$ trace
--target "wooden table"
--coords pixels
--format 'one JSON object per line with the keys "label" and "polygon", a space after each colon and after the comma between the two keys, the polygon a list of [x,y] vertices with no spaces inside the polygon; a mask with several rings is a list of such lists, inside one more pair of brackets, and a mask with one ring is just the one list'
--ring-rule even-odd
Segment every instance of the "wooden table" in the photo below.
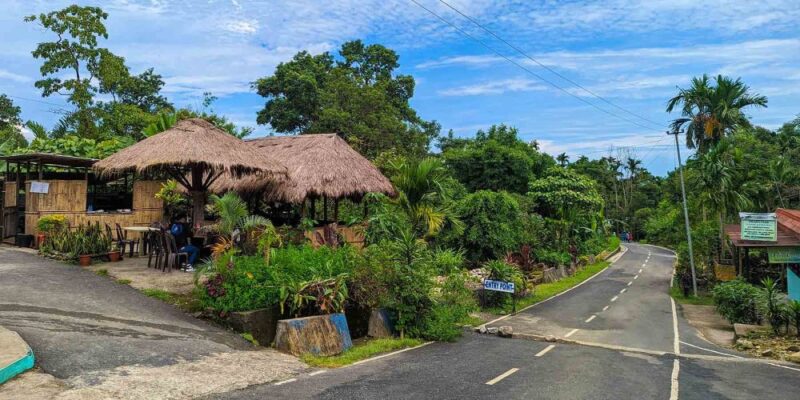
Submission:
{"label": "wooden table", "polygon": [[155,232],[160,231],[160,229],[151,227],[139,226],[131,226],[127,227],[122,227],[123,231],[135,232],[140,235],[140,239],[138,249],[138,255],[143,255],[144,245],[144,237],[145,233],[151,232]]}

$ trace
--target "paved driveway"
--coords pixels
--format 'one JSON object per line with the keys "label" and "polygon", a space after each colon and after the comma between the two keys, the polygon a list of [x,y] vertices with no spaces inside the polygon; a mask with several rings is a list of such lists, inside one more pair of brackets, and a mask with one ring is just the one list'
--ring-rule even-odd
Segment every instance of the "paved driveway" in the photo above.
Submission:
{"label": "paved driveway", "polygon": [[[221,363],[232,364],[230,374],[237,374],[236,368],[243,368],[242,375],[263,374],[253,380],[237,383],[232,387],[284,378],[293,372],[305,368],[297,360],[270,350],[257,350],[238,335],[224,330],[186,314],[170,305],[145,296],[135,289],[75,266],[41,258],[34,254],[0,245],[0,324],[19,333],[34,350],[38,364],[44,372],[68,381],[73,387],[101,385],[112,378],[153,373],[159,369],[185,375],[183,380],[190,385],[192,365],[212,364],[215,359]],[[223,376],[215,384],[223,384],[227,378]],[[170,380],[166,375],[156,379]],[[208,386],[203,382],[196,382],[202,386]]]}

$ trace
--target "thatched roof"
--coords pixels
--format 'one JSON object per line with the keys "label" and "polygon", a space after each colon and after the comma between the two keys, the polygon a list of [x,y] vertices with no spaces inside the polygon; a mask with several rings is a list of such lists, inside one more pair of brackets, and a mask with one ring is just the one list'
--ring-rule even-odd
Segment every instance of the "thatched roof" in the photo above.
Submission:
{"label": "thatched roof", "polygon": [[199,118],[181,120],[173,127],[139,142],[95,163],[94,169],[105,175],[134,171],[142,173],[147,172],[156,172],[176,167],[185,168],[200,167],[205,171],[222,172],[238,177],[250,173],[258,173],[262,176],[284,176],[287,169],[270,157],[263,157],[260,153],[240,139],[236,138],[207,121]]}
{"label": "thatched roof", "polygon": [[396,192],[390,181],[368,160],[352,148],[336,134],[306,134],[295,136],[268,137],[245,141],[252,147],[260,150],[262,157],[275,160],[287,168],[288,178],[279,182],[252,176],[244,177],[240,179],[232,179],[228,176],[223,176],[212,186],[212,190],[218,192],[229,190],[246,193],[263,192],[267,200],[291,203],[300,203],[308,197],[326,197],[334,199],[343,198],[360,199],[364,194],[373,192],[394,196]]}

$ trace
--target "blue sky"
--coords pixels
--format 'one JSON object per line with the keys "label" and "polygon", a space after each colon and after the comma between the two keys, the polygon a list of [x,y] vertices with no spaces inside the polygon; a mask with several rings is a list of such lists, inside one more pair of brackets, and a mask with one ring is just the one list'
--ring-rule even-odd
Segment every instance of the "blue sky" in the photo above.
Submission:
{"label": "blue sky", "polygon": [[[631,152],[658,175],[674,168],[674,150],[663,132],[668,121],[677,116],[664,113],[665,101],[695,75],[720,73],[742,78],[754,92],[769,96],[769,108],[748,111],[754,123],[774,129],[800,113],[800,6],[796,0],[726,1],[717,0],[497,1],[448,1],[548,67],[631,112],[654,122],[646,122],[596,99],[526,59],[435,0],[417,0],[503,54],[581,98],[638,124],[606,114],[543,82],[445,24],[409,0],[265,1],[233,0],[113,0],[78,4],[100,5],[110,14],[107,24],[110,38],[101,44],[126,59],[135,74],[151,66],[166,79],[165,94],[178,106],[198,106],[206,90],[219,97],[213,109],[241,125],[256,127],[256,135],[269,134],[269,128],[255,125],[256,112],[264,100],[251,91],[249,82],[272,73],[276,65],[302,49],[315,53],[334,50],[344,41],[358,39],[386,45],[399,53],[402,73],[414,75],[418,86],[412,103],[423,118],[436,120],[462,137],[473,135],[476,130],[501,122],[518,127],[525,140],[538,140],[545,151],[593,157]],[[23,109],[23,117],[53,126],[65,101],[57,96],[42,99],[34,85],[40,63],[29,55],[38,42],[53,38],[36,25],[21,21],[25,15],[55,10],[73,2],[4,0],[0,26],[0,92],[10,94]]]}

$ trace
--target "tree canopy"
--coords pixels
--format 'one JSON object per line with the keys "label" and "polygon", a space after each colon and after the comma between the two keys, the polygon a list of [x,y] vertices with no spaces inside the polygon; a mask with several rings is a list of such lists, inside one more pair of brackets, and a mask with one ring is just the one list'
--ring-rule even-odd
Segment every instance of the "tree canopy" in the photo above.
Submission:
{"label": "tree canopy", "polygon": [[437,123],[422,120],[408,103],[414,93],[415,82],[412,76],[395,73],[399,58],[395,52],[378,44],[366,45],[359,40],[345,43],[341,46],[338,58],[329,53],[312,55],[304,51],[295,55],[291,61],[279,64],[273,75],[258,79],[253,86],[266,100],[264,108],[258,112],[257,119],[258,124],[270,125],[277,132],[295,134],[333,132],[338,133],[359,151],[371,158],[387,150],[397,150],[402,153],[420,156],[425,154],[432,139],[438,135],[440,127]]}

